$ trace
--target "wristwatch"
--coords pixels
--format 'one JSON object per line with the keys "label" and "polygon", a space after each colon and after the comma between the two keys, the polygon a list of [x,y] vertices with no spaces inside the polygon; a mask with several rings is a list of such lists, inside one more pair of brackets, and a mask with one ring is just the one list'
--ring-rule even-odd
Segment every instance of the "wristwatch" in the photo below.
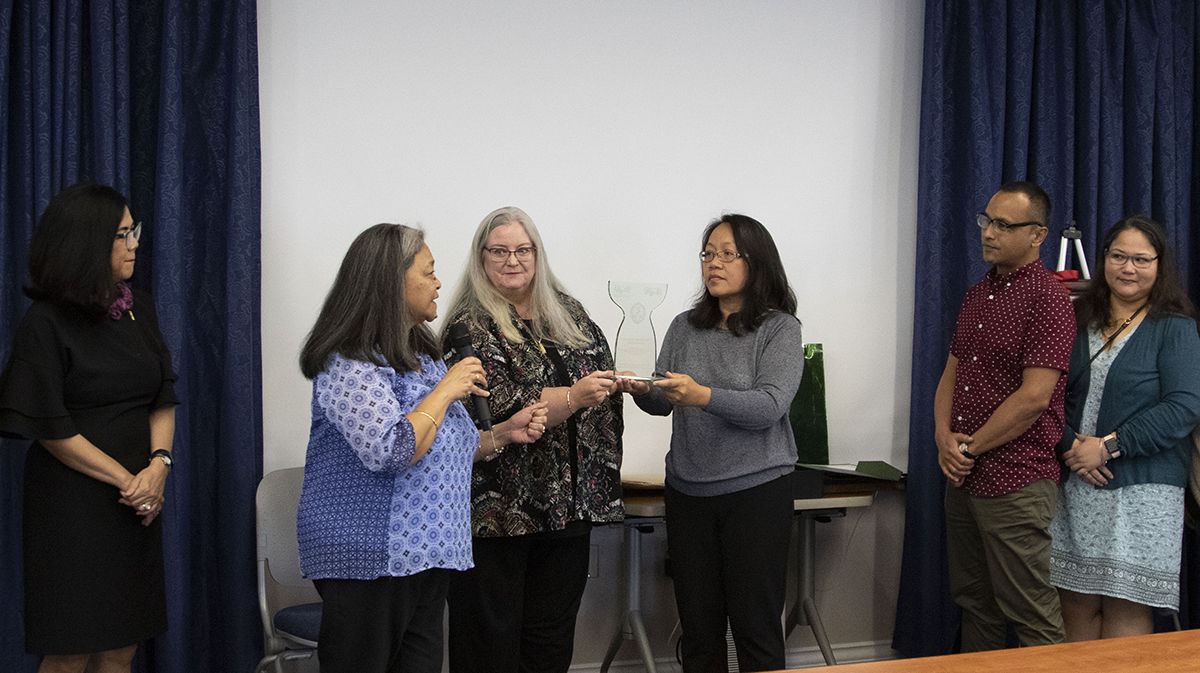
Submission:
{"label": "wristwatch", "polygon": [[151,452],[150,459],[152,460],[156,458],[160,459],[169,470],[173,465],[173,459],[170,451],[163,449],[158,449]]}
{"label": "wristwatch", "polygon": [[1102,445],[1107,453],[1108,460],[1115,459],[1120,457],[1121,453],[1118,447],[1117,433],[1115,431],[1101,438]]}

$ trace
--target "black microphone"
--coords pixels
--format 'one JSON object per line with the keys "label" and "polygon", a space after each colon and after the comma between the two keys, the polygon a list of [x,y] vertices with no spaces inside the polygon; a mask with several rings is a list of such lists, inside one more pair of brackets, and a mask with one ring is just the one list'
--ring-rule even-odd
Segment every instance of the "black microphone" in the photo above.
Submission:
{"label": "black microphone", "polygon": [[[476,353],[470,341],[467,325],[463,323],[455,323],[450,330],[450,343],[457,360],[469,357],[475,357]],[[488,431],[492,430],[492,424],[489,404],[486,398],[472,393],[472,398],[475,414],[479,427],[483,430]]]}

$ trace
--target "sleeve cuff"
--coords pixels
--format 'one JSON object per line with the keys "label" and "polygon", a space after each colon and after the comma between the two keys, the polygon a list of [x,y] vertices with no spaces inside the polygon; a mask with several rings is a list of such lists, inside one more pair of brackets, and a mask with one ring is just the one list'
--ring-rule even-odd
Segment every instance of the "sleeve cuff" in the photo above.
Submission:
{"label": "sleeve cuff", "polygon": [[12,409],[0,409],[0,435],[7,438],[36,440],[49,439],[66,439],[78,434],[71,416],[41,417],[32,417]]}

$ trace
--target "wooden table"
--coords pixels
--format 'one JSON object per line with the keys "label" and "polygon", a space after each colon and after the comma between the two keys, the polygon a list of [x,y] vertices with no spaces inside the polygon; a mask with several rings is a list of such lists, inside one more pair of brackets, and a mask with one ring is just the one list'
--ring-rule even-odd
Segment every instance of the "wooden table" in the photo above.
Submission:
{"label": "wooden table", "polygon": [[1200,630],[1176,632],[1096,641],[921,658],[883,661],[836,666],[833,670],[837,673],[1150,673],[1194,673],[1200,670]]}

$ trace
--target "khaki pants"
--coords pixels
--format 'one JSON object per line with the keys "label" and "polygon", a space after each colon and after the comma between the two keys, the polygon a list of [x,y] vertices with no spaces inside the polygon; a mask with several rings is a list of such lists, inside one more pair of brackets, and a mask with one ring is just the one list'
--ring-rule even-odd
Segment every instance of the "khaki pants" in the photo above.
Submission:
{"label": "khaki pants", "polygon": [[1058,488],[1051,480],[1041,480],[1010,494],[988,498],[972,496],[963,489],[947,486],[945,501],[950,590],[955,601],[962,609],[962,652],[1004,648],[1006,622],[1013,622],[1021,646],[1030,646],[1063,642],[1064,634],[1058,592],[1049,582],[1050,524],[1057,504]]}

